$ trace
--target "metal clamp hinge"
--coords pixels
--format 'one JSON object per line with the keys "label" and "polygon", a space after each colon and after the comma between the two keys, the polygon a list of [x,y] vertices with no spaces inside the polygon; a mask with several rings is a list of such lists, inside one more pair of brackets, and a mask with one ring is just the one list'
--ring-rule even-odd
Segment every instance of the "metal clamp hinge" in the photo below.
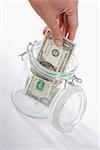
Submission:
{"label": "metal clamp hinge", "polygon": [[67,79],[66,82],[72,86],[74,86],[76,84],[73,82],[82,83],[82,79],[77,77],[74,75],[73,79],[69,81]]}

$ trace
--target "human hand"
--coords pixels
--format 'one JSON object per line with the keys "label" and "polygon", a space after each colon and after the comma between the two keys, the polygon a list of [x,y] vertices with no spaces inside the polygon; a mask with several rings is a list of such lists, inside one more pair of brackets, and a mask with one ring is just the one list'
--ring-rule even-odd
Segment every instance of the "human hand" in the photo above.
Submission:
{"label": "human hand", "polygon": [[37,12],[39,16],[43,19],[50,29],[54,39],[54,41],[57,46],[61,46],[63,41],[63,38],[66,37],[71,40],[74,40],[76,32],[76,31],[78,24],[78,7],[77,9],[78,4],[78,0],[29,0],[33,9]]}

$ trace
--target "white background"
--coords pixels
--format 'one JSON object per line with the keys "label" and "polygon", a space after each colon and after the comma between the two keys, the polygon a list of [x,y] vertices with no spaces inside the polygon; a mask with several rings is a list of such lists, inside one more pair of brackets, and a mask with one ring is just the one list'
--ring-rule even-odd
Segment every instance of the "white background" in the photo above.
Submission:
{"label": "white background", "polygon": [[99,107],[98,109],[99,101],[99,96],[98,98],[99,90],[98,84],[99,78],[99,46],[98,48],[99,40],[98,34],[99,30],[99,24],[98,20],[99,16],[98,11],[98,0],[84,0],[79,2],[79,25],[76,36],[75,43],[77,43],[76,51],[76,55],[78,62],[78,66],[77,75],[83,79],[82,87],[83,87],[86,93],[87,97],[87,109],[84,117],[82,121],[71,134],[62,134],[57,132],[50,126],[48,122],[38,122],[32,119],[20,116],[14,107],[10,99],[10,91],[17,78],[17,73],[19,72],[20,64],[21,63],[18,55],[22,52],[26,50],[26,47],[29,41],[33,42],[31,41],[42,39],[42,30],[44,26],[44,22],[38,17],[29,4],[27,0],[19,0],[13,1],[2,0],[0,3],[0,150],[17,149],[39,150],[42,149],[59,149],[64,150],[75,149],[79,150],[89,148],[92,150],[97,150],[99,142],[98,134],[99,112]]}

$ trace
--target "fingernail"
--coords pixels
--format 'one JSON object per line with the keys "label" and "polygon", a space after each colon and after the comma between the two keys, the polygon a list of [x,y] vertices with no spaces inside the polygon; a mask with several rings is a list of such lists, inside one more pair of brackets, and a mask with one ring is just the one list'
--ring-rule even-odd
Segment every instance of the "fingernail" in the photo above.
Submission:
{"label": "fingernail", "polygon": [[57,46],[59,47],[62,46],[62,41],[60,40],[56,40],[54,41],[56,45]]}

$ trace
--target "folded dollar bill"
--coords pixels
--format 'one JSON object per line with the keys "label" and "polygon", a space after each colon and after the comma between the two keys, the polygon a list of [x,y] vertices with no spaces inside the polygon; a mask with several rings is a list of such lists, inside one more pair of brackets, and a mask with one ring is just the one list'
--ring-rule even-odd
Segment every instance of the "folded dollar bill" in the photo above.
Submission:
{"label": "folded dollar bill", "polygon": [[57,84],[58,84],[56,80],[44,78],[39,76],[40,75],[35,74],[30,76],[27,78],[27,80],[24,92],[25,92],[26,95],[30,96],[36,100],[46,105],[47,106],[49,106],[52,100],[56,93],[56,88],[55,88]]}

